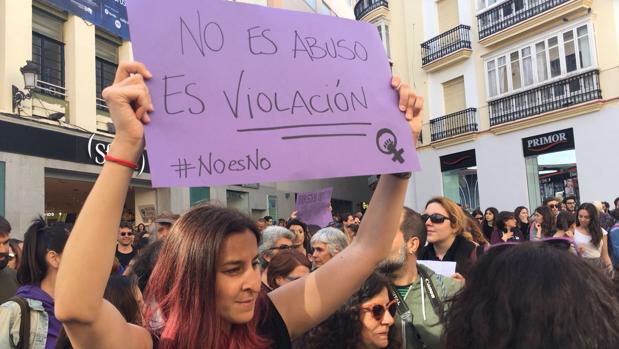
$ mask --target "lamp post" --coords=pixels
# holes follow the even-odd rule
[[[35,88],[38,78],[38,66],[33,62],[29,60],[26,65],[20,68],[20,72],[21,72],[24,78],[24,83],[26,92],[22,91],[16,86],[12,84],[13,100],[12,98],[13,113],[17,107],[19,115],[21,108],[21,104],[24,100],[32,98],[31,90]]]

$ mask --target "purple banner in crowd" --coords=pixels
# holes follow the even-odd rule
[[[152,115],[153,122],[145,129],[153,186],[203,186],[363,175],[409,171],[419,167],[410,129],[397,105],[397,94],[390,86],[391,73],[385,52],[375,27],[369,24],[325,16],[222,1],[187,0],[170,7],[168,0],[133,0],[128,3],[135,59],[145,63],[155,77],[148,83],[156,111]],[[348,161],[353,155],[360,161]]]
[[[325,227],[333,220],[329,208],[332,196],[333,188],[326,188],[316,192],[297,193],[296,206],[297,218],[304,223],[317,225],[321,227]]]

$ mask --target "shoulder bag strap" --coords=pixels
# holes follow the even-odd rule
[[[403,338],[405,342],[404,343],[403,348],[407,348],[405,343],[409,340],[413,343],[413,347],[417,349],[428,349],[427,345],[423,341],[421,336],[416,328],[413,323],[413,317],[412,313],[402,297],[390,284],[388,289],[392,296],[397,302],[397,311],[400,316],[402,320],[406,325],[406,336]]]
[[[16,347],[16,349],[29,349],[30,339],[30,308],[28,303],[25,298],[19,296],[15,296],[8,300],[13,301],[19,305],[21,314],[19,336],[19,342]]]
[[[418,271],[419,275],[423,278],[423,282],[422,287],[424,287],[427,294],[429,295],[432,306],[436,315],[440,317],[442,314],[443,308],[443,304],[439,297],[435,287],[430,278],[430,277],[426,271],[418,266]]]

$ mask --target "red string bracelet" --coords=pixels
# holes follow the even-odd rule
[[[134,170],[138,170],[139,169],[138,164],[130,161],[119,159],[108,154],[103,158],[107,161],[113,162],[126,167],[130,168]]]

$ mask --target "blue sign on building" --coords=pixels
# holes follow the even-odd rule
[[[49,3],[62,10],[67,11],[88,21],[104,29],[112,34],[119,36],[127,40],[130,38],[126,6],[126,0],[45,0]]]

